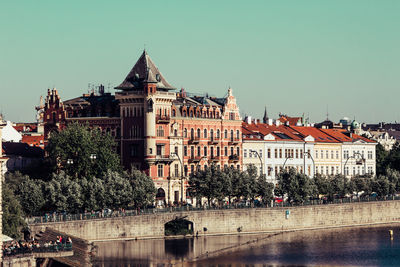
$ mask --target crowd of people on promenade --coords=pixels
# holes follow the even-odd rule
[[[10,256],[23,254],[27,254],[35,252],[56,252],[62,250],[68,250],[72,249],[72,239],[69,237],[57,236],[56,240],[53,240],[41,242],[33,239],[28,241],[23,240],[17,241],[13,240],[13,241],[4,242],[2,247],[3,251],[3,256]]]

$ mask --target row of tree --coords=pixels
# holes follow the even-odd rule
[[[287,172],[281,173],[278,178],[278,183],[274,192],[276,196],[286,196],[289,202],[300,203],[310,199],[318,199],[322,196],[328,200],[332,200],[336,198],[365,196],[370,197],[373,193],[378,198],[383,198],[394,195],[395,193],[400,191],[400,172],[392,169],[387,169],[385,175],[370,176],[366,175],[362,176],[357,176],[349,179],[342,175],[328,176],[317,175],[312,179],[305,175],[297,173],[294,169],[291,169]]]
[[[26,174],[16,173],[7,173],[3,188],[3,217],[4,233],[12,237],[20,237],[20,230],[24,225],[23,217],[42,214],[46,212],[61,212],[76,213],[85,211],[100,210],[106,208],[114,209],[139,208],[152,204],[155,196],[156,190],[152,179],[142,172],[134,169],[128,172],[122,171],[118,154],[116,152],[116,144],[111,136],[102,134],[99,130],[90,128],[84,125],[72,124],[59,132],[52,132],[46,148],[46,155],[42,167],[29,170]]]
[[[254,166],[250,166],[245,172],[234,168],[229,168],[219,169],[214,165],[212,165],[204,170],[200,170],[191,174],[189,178],[189,188],[191,195],[199,199],[206,198],[209,206],[214,199],[219,202],[224,201],[226,198],[230,204],[233,200],[238,201],[244,199],[249,200],[253,200],[258,197],[265,203],[269,202],[273,196],[273,184],[268,182],[264,179],[257,176],[257,171]]]
[[[212,165],[211,167],[192,173],[189,179],[189,188],[191,195],[200,198],[206,198],[209,206],[214,201],[221,202],[226,200],[230,203],[245,200],[253,201],[256,199],[260,199],[262,203],[266,204],[275,196],[280,197],[291,203],[295,203],[299,204],[312,199],[318,199],[323,198],[330,202],[335,198],[372,196],[373,192],[377,198],[383,198],[391,196],[400,191],[400,172],[392,169],[387,169],[385,175],[371,176],[357,176],[349,179],[342,175],[326,176],[317,174],[313,179],[304,174],[298,173],[293,168],[288,171],[280,173],[278,177],[278,182],[276,186],[271,183],[266,182],[265,178],[259,177],[257,175],[256,169],[252,166],[245,171],[241,171],[233,168],[228,168],[221,170]]]

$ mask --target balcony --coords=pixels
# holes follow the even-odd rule
[[[201,156],[194,156],[192,157],[191,157],[187,160],[191,163],[195,163],[199,162],[202,158]]]
[[[174,156],[170,155],[156,155],[155,160],[153,160],[157,163],[170,163],[174,161],[175,160]]]
[[[170,116],[164,115],[157,115],[156,118],[156,123],[169,123],[170,121]]]
[[[191,137],[188,142],[191,144],[198,144],[200,140],[200,138],[198,137]]]
[[[219,162],[221,159],[221,157],[219,156],[211,156],[211,161],[214,162]]]
[[[220,140],[216,138],[212,138],[207,142],[210,144],[217,144],[221,141]]]
[[[231,138],[229,141],[229,145],[233,145],[238,144],[240,143],[240,139],[238,138]]]
[[[234,155],[230,155],[228,161],[231,162],[238,162],[239,160],[239,156],[235,154]]]

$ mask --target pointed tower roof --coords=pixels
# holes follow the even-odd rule
[[[172,90],[176,88],[169,84],[159,70],[145,50],[144,50],[142,54],[134,66],[128,74],[123,82],[118,86],[114,88],[117,89],[128,90],[143,89],[143,83],[156,83],[158,89]]]
[[[265,109],[263,119],[263,123],[268,123],[268,118],[269,120],[267,113],[267,108],[265,105]]]

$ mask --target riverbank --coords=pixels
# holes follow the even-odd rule
[[[293,231],[369,225],[400,222],[400,201],[381,201],[335,204],[302,206],[284,207],[238,209],[191,211],[185,211],[144,215],[74,221],[29,224],[32,232],[36,233],[48,227],[91,241],[135,240],[165,238],[165,225],[177,218],[183,218],[193,224],[193,233],[197,236],[216,236],[261,233],[274,233],[284,231]]]
[[[400,223],[363,226],[314,230],[288,231],[272,234],[248,234],[217,236],[205,236],[196,238],[176,239],[159,239],[130,241],[96,242],[97,251],[93,266],[125,266],[129,265],[154,266],[183,266],[187,267],[212,266],[291,266],[297,265],[306,266],[371,266],[365,262],[360,263],[358,257],[374,260],[374,256],[368,254],[370,250],[380,250],[379,244],[384,244],[390,253],[387,257],[393,257],[390,247],[400,247]],[[388,229],[394,229],[394,241],[389,240]],[[347,260],[339,263],[336,258],[343,258]],[[356,256],[358,260],[352,259],[352,255]],[[382,266],[378,263],[372,266]],[[379,255],[379,259],[385,256]]]

